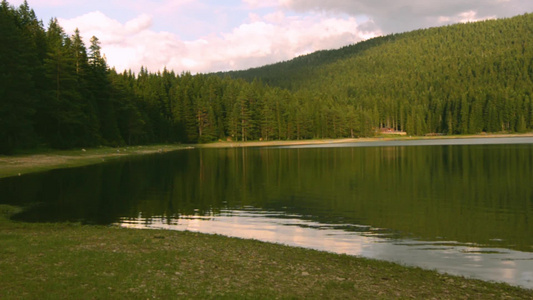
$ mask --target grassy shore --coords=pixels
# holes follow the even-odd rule
[[[21,209],[0,204],[0,299],[78,299],[215,298],[297,298],[301,299],[370,298],[399,298],[482,299],[493,298],[533,299],[533,291],[500,284],[443,275],[436,272],[401,266],[396,264],[254,241],[185,232],[125,229],[116,227],[90,226],[68,223],[55,224],[25,223],[12,221],[9,217]],[[86,165],[120,157],[179,150],[189,148],[184,145],[119,148],[106,148],[26,154],[0,158],[0,177],[67,167]],[[272,146],[282,143],[261,142],[237,143],[219,142],[201,147]],[[302,143],[353,142],[353,140],[316,140]],[[288,141],[282,145],[301,143],[301,141]]]
[[[321,299],[389,299],[393,298],[442,299],[533,299],[533,290],[526,290],[506,285],[443,275],[433,271],[405,267],[391,263],[260,242],[186,232],[123,229],[118,227],[84,226],[77,224],[36,224],[13,222],[8,217],[17,211],[16,207],[0,205],[0,293],[0,299],[169,299],[183,298],[210,299],[274,298]]]
[[[50,170],[52,169],[77,167],[94,164],[129,156],[141,155],[188,149],[190,147],[182,145],[152,145],[150,146],[138,146],[115,148],[107,147],[103,147],[88,149],[64,150],[50,150],[26,153],[20,153],[15,155],[5,156],[0,155],[0,178],[20,175],[24,174]]]

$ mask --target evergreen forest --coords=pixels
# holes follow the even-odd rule
[[[88,46],[84,44],[80,31],[68,36],[55,18],[45,27],[26,2],[17,8],[3,0],[0,6],[0,154],[9,154],[16,150],[43,147],[62,149],[103,145],[116,146],[161,143],[202,143],[220,140],[285,140],[374,136],[381,127],[405,132],[411,135],[442,134],[466,134],[486,132],[525,132],[533,130],[533,13],[510,18],[426,29],[375,38],[336,50],[320,51],[288,61],[249,70],[209,74],[176,73],[166,69],[153,73],[143,67],[137,75],[130,70],[121,71],[109,67],[97,37],[92,37]]]

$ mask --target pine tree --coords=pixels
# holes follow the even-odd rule
[[[93,36],[90,41],[88,60],[89,65],[88,86],[91,99],[91,102],[95,104],[99,123],[100,133],[103,143],[115,146],[122,145],[124,142],[120,134],[118,127],[115,106],[110,96],[111,88],[107,63],[101,53],[101,48],[99,39],[97,37]]]
[[[85,131],[84,115],[82,106],[82,97],[80,93],[73,54],[71,50],[72,45],[70,40],[59,25],[56,19],[51,19],[47,33],[48,49],[47,57],[44,61],[45,75],[47,82],[47,91],[39,108],[38,127],[48,143],[54,147],[65,148],[76,146],[84,144],[83,137],[79,136],[81,132]]]
[[[32,52],[31,38],[25,32],[25,28],[21,19],[17,17],[17,12],[4,1],[3,1],[0,7],[0,46],[0,81],[0,153],[11,153],[15,148],[22,147],[29,145],[34,138],[33,133],[32,121],[34,113],[34,106],[36,94],[33,75],[35,58]]]

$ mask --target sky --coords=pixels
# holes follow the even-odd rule
[[[56,17],[67,34],[72,34],[77,27],[88,47],[91,36],[96,36],[100,41],[109,66],[120,72],[129,69],[137,73],[142,65],[152,72],[166,68],[177,73],[188,71],[194,74],[246,69],[287,60],[319,50],[335,49],[381,35],[462,22],[468,22],[507,17],[533,12],[533,0],[304,0],[230,0],[226,1],[200,0],[28,0],[28,4],[47,27],[51,18]],[[19,6],[24,0],[7,0],[10,5]]]

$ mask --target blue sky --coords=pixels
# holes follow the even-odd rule
[[[28,0],[29,4],[46,26],[51,17],[56,17],[69,35],[78,27],[86,42],[94,35],[99,38],[109,65],[120,71],[130,69],[136,72],[144,65],[151,71],[161,70],[165,67],[178,72],[187,71],[203,73],[248,68],[290,59],[296,56],[324,49],[334,49],[380,35],[455,23],[513,16],[533,11],[533,1],[529,0],[366,0],[236,0],[225,1],[200,0]],[[19,6],[24,0],[10,0],[9,4]]]

